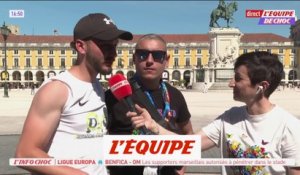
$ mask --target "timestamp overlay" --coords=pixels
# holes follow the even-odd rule
[[[12,18],[24,18],[25,16],[25,11],[22,9],[16,9],[12,10],[9,10],[9,17]]]

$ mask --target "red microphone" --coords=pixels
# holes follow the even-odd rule
[[[118,100],[120,100],[128,96],[132,95],[132,92],[131,87],[129,83],[125,77],[121,74],[115,74],[115,75],[111,77],[108,81],[108,83],[110,87],[110,89],[114,95]]]
[[[130,96],[132,95],[132,90],[130,85],[126,78],[121,74],[116,74],[110,78],[108,82],[110,89],[113,94],[119,101],[123,99],[125,100],[131,112],[136,112],[134,105]]]
[[[112,93],[119,101],[123,99],[124,99],[130,111],[135,112],[136,112],[131,96],[132,94],[132,90],[130,85],[127,79],[121,74],[116,74],[112,76],[108,81],[109,86]],[[132,132],[135,134],[139,134],[136,132],[140,132],[143,134],[148,134],[151,132],[144,126],[142,127],[141,127],[139,131],[135,130]]]

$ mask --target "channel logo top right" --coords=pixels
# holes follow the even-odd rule
[[[245,11],[246,18],[260,18],[258,24],[261,25],[294,25],[296,20],[295,11],[296,10],[258,10],[250,9]]]

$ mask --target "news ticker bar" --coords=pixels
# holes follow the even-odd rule
[[[57,166],[92,165],[119,166],[137,166],[144,165],[155,166],[159,165],[172,166],[176,165],[197,166],[238,166],[251,165],[255,166],[257,165],[261,166],[276,165],[288,165],[293,166],[296,162],[292,159],[262,159],[250,158],[252,159],[244,158],[229,158],[221,159],[223,158],[201,159],[201,136],[197,135],[105,135],[103,138],[103,149],[99,150],[99,157],[90,157],[83,159],[71,157],[55,158],[11,158],[9,161],[9,165],[14,166]]]
[[[189,166],[269,166],[273,165],[288,166],[295,166],[295,159],[252,159],[254,158],[249,159],[237,158],[233,159],[233,158],[220,159],[214,158],[210,159],[184,160],[170,160],[172,159],[166,160],[144,160],[136,159],[132,160],[120,159],[113,160],[113,159],[100,160],[94,159],[66,159],[44,158],[12,158],[8,161],[10,166],[63,166],[86,165],[93,165],[116,166],[138,166],[142,165],[149,166],[172,166],[176,165]]]

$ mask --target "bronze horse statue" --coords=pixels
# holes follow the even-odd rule
[[[225,10],[217,8],[212,11],[211,13],[210,27],[220,27],[220,26],[217,22],[219,18],[223,18],[227,23],[227,27],[230,27],[229,24],[232,23],[233,19],[233,17],[232,17],[234,12],[237,11],[238,7],[237,2],[235,1],[227,4]]]

